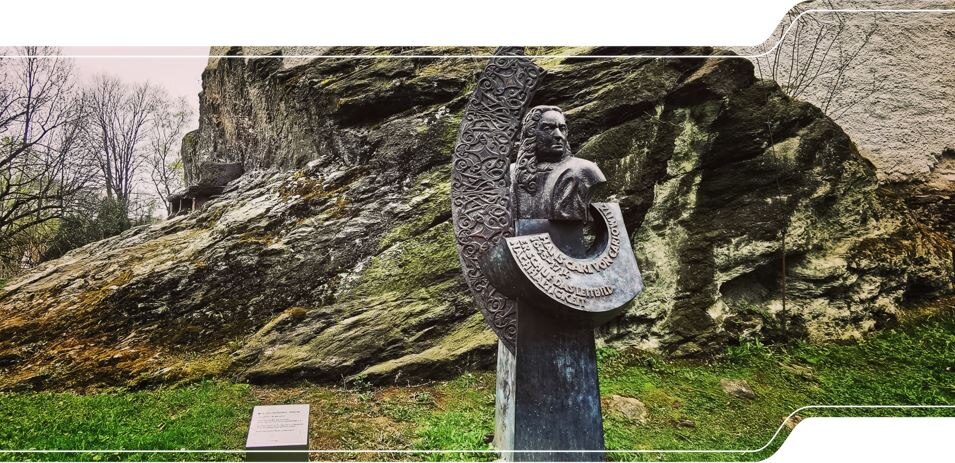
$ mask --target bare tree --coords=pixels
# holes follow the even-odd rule
[[[159,88],[149,84],[129,85],[112,76],[98,76],[82,91],[74,82],[72,62],[62,57],[56,48],[26,47],[0,59],[0,275],[45,257],[59,254],[89,241],[103,238],[101,231],[114,233],[135,224],[151,220],[158,195],[164,200],[176,189],[179,178],[178,142],[191,118],[190,110],[184,101],[173,101]],[[76,231],[74,224],[100,221],[105,211],[110,213],[108,224],[89,223],[86,231]]]
[[[148,83],[131,86],[112,76],[100,75],[95,78],[92,85],[83,93],[83,100],[89,114],[89,120],[84,139],[87,148],[96,162],[107,197],[128,206],[136,181],[136,175],[144,160],[143,147],[157,102],[157,89]]]
[[[92,176],[80,156],[77,144],[85,115],[75,91],[71,61],[61,57],[57,48],[25,47],[13,51],[16,56],[0,58],[0,250],[0,263],[10,264],[20,259],[31,231],[61,216],[75,195],[83,190]]]
[[[150,179],[156,193],[165,205],[167,215],[170,211],[169,197],[177,190],[183,187],[183,166],[179,151],[181,141],[193,114],[185,99],[181,98],[172,101],[163,95],[157,100],[149,135],[149,147],[146,159],[150,169]]]
[[[791,98],[806,98],[808,93],[813,93],[812,98],[827,115],[836,120],[852,108],[880,91],[883,85],[879,80],[875,79],[860,88],[849,97],[843,94],[847,81],[847,73],[860,64],[859,57],[877,30],[877,21],[872,21],[871,25],[861,28],[853,27],[844,12],[837,11],[810,11],[806,5],[796,5],[788,13],[783,23],[784,27],[776,31],[771,38],[771,42],[779,44],[769,54],[753,59],[759,77],[773,79]],[[834,6],[828,1],[824,4],[829,8],[835,10]]]

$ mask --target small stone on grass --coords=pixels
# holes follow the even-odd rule
[[[694,428],[696,427],[696,423],[694,421],[687,419],[681,419],[677,421],[676,426],[680,428]]]
[[[631,421],[642,424],[646,423],[648,416],[648,411],[645,405],[639,400],[634,398],[617,395],[609,395],[605,400],[607,408],[611,411]]]
[[[756,395],[745,380],[727,379],[720,379],[720,384],[722,387],[723,391],[732,396],[743,399],[750,400],[755,399]]]

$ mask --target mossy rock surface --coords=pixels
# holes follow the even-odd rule
[[[202,210],[89,245],[39,267],[0,288],[0,389],[83,388],[116,385],[143,386],[212,377],[233,377],[261,382],[312,380],[419,381],[492,365],[496,342],[477,314],[460,276],[450,217],[450,158],[463,107],[485,60],[471,58],[411,59],[286,59],[282,49],[246,50],[266,58],[215,59],[204,72],[199,131],[189,134],[186,172],[205,160],[242,162],[248,172]],[[773,82],[756,80],[747,60],[719,56],[711,59],[539,59],[548,72],[533,104],[559,104],[568,114],[571,144],[578,156],[597,161],[609,179],[601,195],[620,203],[647,286],[623,316],[600,331],[602,342],[678,355],[707,355],[743,341],[779,342],[855,338],[895,322],[910,304],[950,293],[953,279],[951,238],[921,223],[895,194],[878,188],[874,170],[839,127],[812,105],[787,98]],[[399,55],[440,51],[388,48],[376,52]],[[322,49],[325,54],[355,54],[363,49]],[[675,51],[705,55],[709,48]],[[226,53],[240,56],[247,51],[235,46]],[[566,49],[562,53],[592,53],[591,49]]]

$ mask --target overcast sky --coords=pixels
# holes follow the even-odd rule
[[[188,130],[198,127],[198,94],[201,90],[201,74],[208,60],[209,47],[66,47],[62,49],[64,56],[73,57],[77,76],[85,82],[94,76],[102,73],[111,74],[129,83],[138,83],[146,81],[164,88],[174,97],[183,97],[194,110],[194,118]]]
[[[201,90],[201,74],[208,60],[209,47],[63,47],[62,52],[63,56],[73,59],[77,78],[84,85],[98,74],[107,74],[115,76],[127,83],[136,84],[147,81],[163,88],[174,98],[183,97],[193,110],[193,118],[186,130],[192,130],[198,128],[198,94]],[[135,192],[151,197],[156,196],[149,183],[147,169],[143,168],[137,173],[140,180],[136,186]],[[166,213],[161,205],[152,212],[158,217]]]

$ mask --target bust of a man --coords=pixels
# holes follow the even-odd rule
[[[594,186],[605,181],[605,176],[593,162],[572,156],[567,137],[567,122],[562,110],[555,106],[537,106],[529,110],[523,121],[520,146],[516,161],[511,166],[512,191],[517,213],[515,219],[540,219],[586,221],[590,219],[588,210]]]

